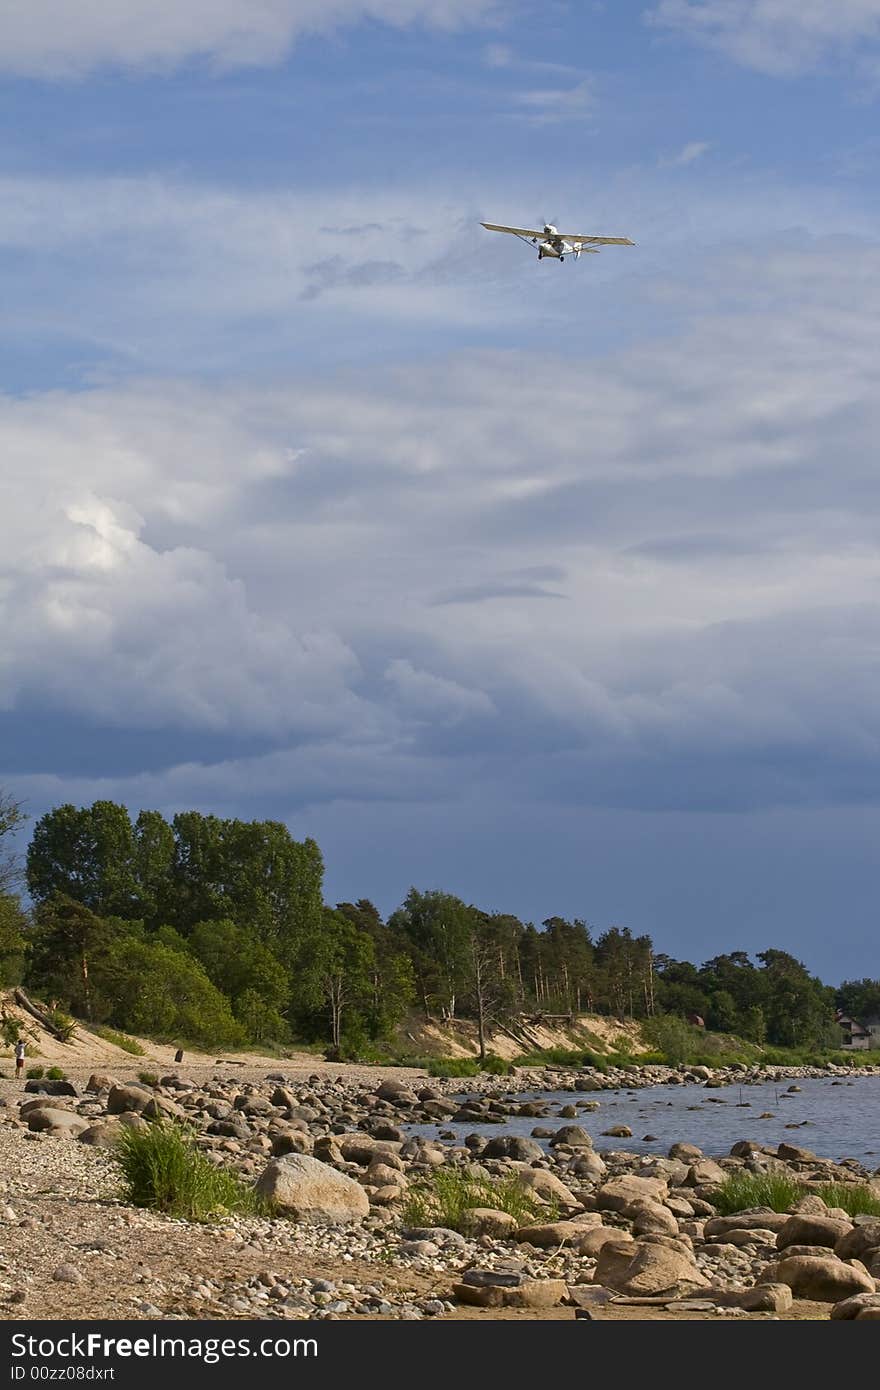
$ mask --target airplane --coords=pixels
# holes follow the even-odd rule
[[[553,224],[545,223],[543,230],[525,229],[482,222],[481,226],[491,231],[511,234],[538,248],[538,260],[553,258],[563,261],[567,253],[572,253],[577,260],[583,252],[597,254],[599,245],[636,245],[631,240],[624,238],[561,234]]]

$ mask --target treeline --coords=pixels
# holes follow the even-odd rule
[[[342,1053],[357,1053],[388,1037],[413,1007],[434,1019],[473,1019],[484,1051],[489,1030],[525,1014],[569,1015],[589,1011],[624,1019],[648,1019],[668,1014],[701,1019],[711,1029],[733,1033],[753,1042],[812,1048],[833,1047],[839,1040],[835,1007],[861,1014],[880,1012],[880,981],[864,980],[828,988],[787,952],[769,949],[755,958],[735,950],[698,966],[657,953],[651,938],[617,926],[596,934],[583,920],[549,917],[537,927],[508,914],[486,912],[448,893],[413,889],[387,922],[369,900],[324,904],[322,855],[314,840],[296,841],[279,821],[238,821],[188,811],[169,819],[149,810],[132,819],[124,806],[100,800],[90,807],[60,806],[37,821],[23,867],[0,852],[0,974],[5,985],[23,981],[49,1005],[100,1025],[214,1047],[304,1039],[328,1041]],[[21,826],[21,808],[0,796],[0,851]],[[19,876],[25,877],[31,905],[26,911],[17,894]]]

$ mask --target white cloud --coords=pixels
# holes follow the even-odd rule
[[[661,167],[683,167],[691,165],[703,157],[712,147],[709,142],[701,141],[688,142],[675,156],[660,161]]]
[[[875,328],[880,306],[880,250],[851,244],[845,258],[809,241],[796,248],[743,248],[688,268],[695,319],[682,333],[591,360],[588,377],[551,352],[469,353],[396,368],[371,368],[270,388],[136,384],[0,401],[0,444],[9,499],[0,516],[0,691],[7,710],[47,702],[56,713],[116,726],[250,733],[296,747],[254,763],[252,786],[281,787],[293,767],[302,773],[291,799],[447,794],[459,762],[520,796],[564,795],[637,804],[675,794],[696,804],[726,795],[839,799],[847,779],[876,778],[880,725],[875,694],[880,576],[874,454],[880,414]],[[206,791],[250,779],[245,762],[178,776]],[[725,284],[737,288],[730,310],[718,298]]]
[[[206,60],[223,69],[280,63],[296,40],[307,35],[330,33],[341,26],[372,20],[403,27],[419,23],[441,28],[480,25],[499,8],[495,0],[25,0],[0,0],[0,70],[11,74],[55,78],[80,77],[96,67],[108,65],[164,71],[190,60]]]
[[[724,53],[742,65],[775,76],[791,76],[814,68],[829,58],[851,55],[864,56],[864,46],[880,43],[880,0],[661,0],[648,13],[649,22],[659,28],[675,31]]]
[[[587,77],[572,86],[525,90],[516,94],[515,101],[522,108],[526,119],[536,124],[554,124],[560,122],[574,122],[592,118],[597,108],[597,95],[594,79]]]

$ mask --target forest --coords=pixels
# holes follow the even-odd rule
[[[125,806],[108,801],[56,807],[37,820],[24,856],[15,853],[26,817],[10,796],[0,796],[0,984],[23,985],[59,1016],[147,1036],[209,1047],[325,1042],[340,1056],[358,1056],[390,1038],[402,1020],[416,1010],[436,1020],[472,1019],[484,1054],[491,1028],[524,1014],[572,1015],[588,1011],[623,1020],[689,1019],[755,1044],[823,1050],[840,1045],[834,1010],[880,1015],[880,981],[866,978],[831,988],[783,949],[718,954],[698,965],[668,957],[650,938],[618,925],[599,930],[584,919],[549,916],[538,924],[466,903],[449,892],[412,889],[386,920],[368,899],[329,905],[323,899],[323,858],[314,840],[295,841],[281,822],[226,819],[189,810],[168,820],[156,811],[141,811],[134,820]]]

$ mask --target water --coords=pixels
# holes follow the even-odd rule
[[[676,1140],[695,1144],[711,1157],[725,1156],[736,1141],[749,1138],[771,1148],[784,1141],[833,1160],[855,1158],[870,1170],[880,1169],[880,1075],[835,1082],[828,1078],[763,1083],[707,1090],[700,1086],[657,1086],[634,1091],[605,1091],[591,1094],[529,1091],[516,1094],[516,1101],[541,1100],[549,1102],[551,1113],[546,1119],[509,1116],[501,1124],[452,1123],[448,1121],[407,1127],[409,1133],[436,1137],[440,1129],[454,1131],[458,1143],[473,1132],[489,1137],[505,1134],[529,1136],[536,1125],[554,1129],[565,1123],[580,1124],[592,1137],[595,1149],[664,1154]],[[577,1104],[578,1100],[599,1101],[598,1111],[578,1111],[578,1119],[564,1120],[555,1113],[561,1105]],[[617,1124],[627,1124],[635,1137],[624,1139],[602,1136],[601,1131]],[[801,1086],[800,1093],[787,1093],[791,1083]],[[760,1119],[766,1111],[772,1118]]]

